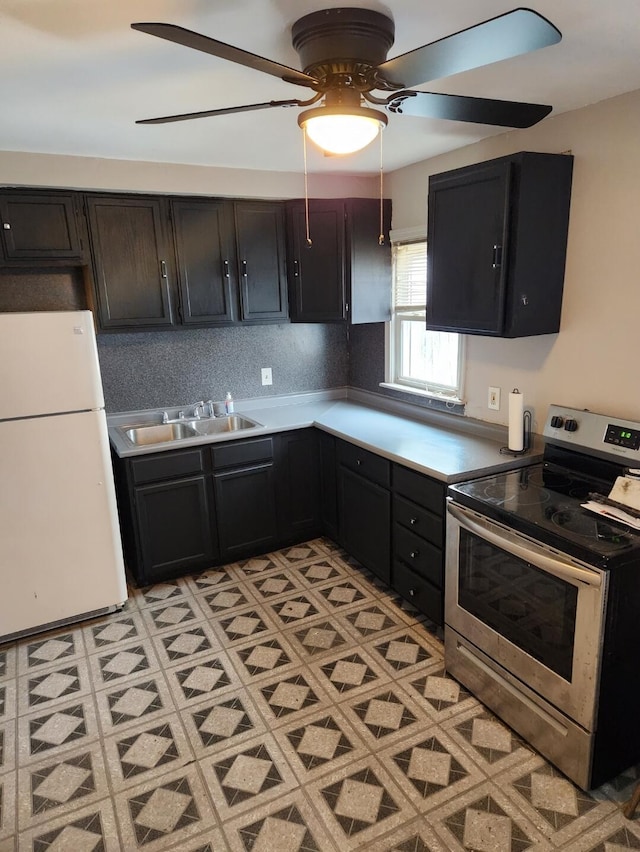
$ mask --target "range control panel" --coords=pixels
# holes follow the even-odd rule
[[[630,467],[640,467],[640,423],[616,417],[583,410],[551,405],[543,432],[544,438],[553,443],[570,445],[578,451],[593,452],[613,457]]]

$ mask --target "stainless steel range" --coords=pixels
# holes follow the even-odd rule
[[[617,480],[631,469],[640,469],[640,423],[553,405],[544,428],[545,446],[543,463],[448,487],[445,617],[445,660],[448,671],[584,790],[597,786],[640,760],[640,542],[640,531],[607,515],[600,515],[582,507],[592,494],[607,498],[614,483],[635,485],[635,479]]]

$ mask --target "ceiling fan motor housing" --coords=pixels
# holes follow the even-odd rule
[[[321,80],[331,75],[339,74],[358,73],[367,68],[373,68],[385,61],[389,50],[393,44],[395,31],[393,19],[372,10],[353,8],[334,8],[311,13],[295,22],[292,28],[292,44],[299,56],[304,72]]]

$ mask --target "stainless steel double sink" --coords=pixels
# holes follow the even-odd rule
[[[246,417],[234,414],[222,417],[210,419],[193,419],[163,424],[143,424],[132,426],[122,426],[121,430],[125,437],[133,444],[137,446],[144,446],[183,440],[189,438],[204,436],[217,436],[255,428],[262,425]]]

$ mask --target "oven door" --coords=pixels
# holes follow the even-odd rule
[[[587,730],[592,732],[596,713],[608,573],[586,565],[449,500],[447,520],[445,623],[509,673]]]

